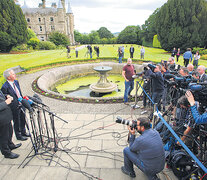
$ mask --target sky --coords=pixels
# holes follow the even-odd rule
[[[93,30],[97,30],[101,27],[105,27],[113,33],[120,32],[127,26],[131,25],[135,25],[135,26],[144,24],[148,18],[155,10],[163,5],[167,0],[65,0],[67,8],[68,1],[70,2],[71,8],[74,15],[75,29],[82,33],[89,33]],[[38,4],[42,2],[41,0],[26,0],[27,5],[32,8],[33,7],[38,7]],[[56,2],[57,5],[59,0],[46,0],[46,7],[50,7],[52,2]],[[24,4],[24,0],[19,0],[19,2],[22,6]]]

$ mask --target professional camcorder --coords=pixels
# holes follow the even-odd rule
[[[132,121],[126,120],[118,116],[116,122],[117,123],[128,125],[132,128],[130,129],[137,129],[137,121],[135,120]]]

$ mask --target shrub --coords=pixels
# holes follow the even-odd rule
[[[47,41],[40,41],[39,45],[39,49],[44,50],[52,50],[56,49],[56,47],[54,43]]]
[[[193,54],[195,54],[198,50],[200,55],[204,55],[207,54],[207,49],[196,47],[194,47],[192,51]]]
[[[20,45],[19,45],[15,47],[13,47],[11,51],[21,51],[28,50],[28,48],[27,44],[22,44]]]
[[[153,40],[153,47],[157,48],[161,48],[161,45],[159,40],[158,39],[157,35],[154,35]]]
[[[201,59],[206,60],[207,60],[207,53],[206,55],[202,55],[201,58]]]
[[[30,46],[34,48],[32,49],[38,49],[39,47],[40,40],[36,38],[32,38],[26,43]]]
[[[69,38],[64,34],[56,31],[49,34],[49,41],[52,42],[57,46],[61,45],[65,46],[70,44]]]

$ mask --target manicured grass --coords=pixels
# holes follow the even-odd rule
[[[0,87],[4,82],[3,73],[6,69],[17,66],[19,65],[27,70],[28,70],[32,68],[43,66],[47,66],[45,65],[51,66],[51,64],[61,62],[66,62],[81,63],[77,61],[80,60],[85,60],[89,59],[89,55],[87,58],[87,48],[84,48],[79,51],[79,56],[77,59],[75,56],[75,51],[73,47],[70,54],[71,56],[72,57],[68,59],[66,54],[66,50],[58,50],[40,51],[36,51],[31,53],[23,54],[0,54]],[[168,60],[171,54],[161,49],[153,48],[149,48],[145,47],[145,60],[150,61],[159,62],[162,60]],[[119,46],[121,46],[120,44],[118,45],[99,45],[100,49],[100,57],[113,57],[118,58],[118,53],[117,51]],[[140,50],[141,46],[135,45],[134,46],[135,48],[134,59],[140,59]],[[124,45],[125,49],[124,58],[128,58],[130,56],[129,53],[129,49],[131,45]],[[201,60],[198,62],[206,66],[207,65],[207,61]],[[183,65],[183,59],[184,58],[180,57],[180,64]],[[95,52],[93,54],[93,59],[95,62],[96,58]]]

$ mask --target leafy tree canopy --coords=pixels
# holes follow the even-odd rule
[[[106,27],[102,27],[97,31],[98,33],[100,38],[103,39],[101,38],[105,38],[109,39],[114,37],[114,36]]]
[[[70,44],[69,38],[64,34],[56,31],[55,31],[49,34],[49,41],[52,42],[57,46],[61,45],[65,46]]]
[[[159,9],[161,10],[157,13],[156,22],[156,26],[158,37],[161,43],[162,48],[169,51],[173,49],[173,47],[182,48],[180,49],[184,50],[189,47],[202,47],[206,46],[207,42],[207,1],[203,0],[169,0]]]
[[[9,51],[13,48],[12,47],[22,43],[26,42],[27,38],[27,24],[24,16],[22,11],[20,7],[13,2],[15,1],[9,0],[1,0],[0,3],[0,51],[10,52]]]
[[[117,39],[117,43],[130,44],[140,44],[141,41],[140,40],[139,34],[140,28],[139,26],[127,26],[124,30],[119,33],[121,34],[119,34]]]

